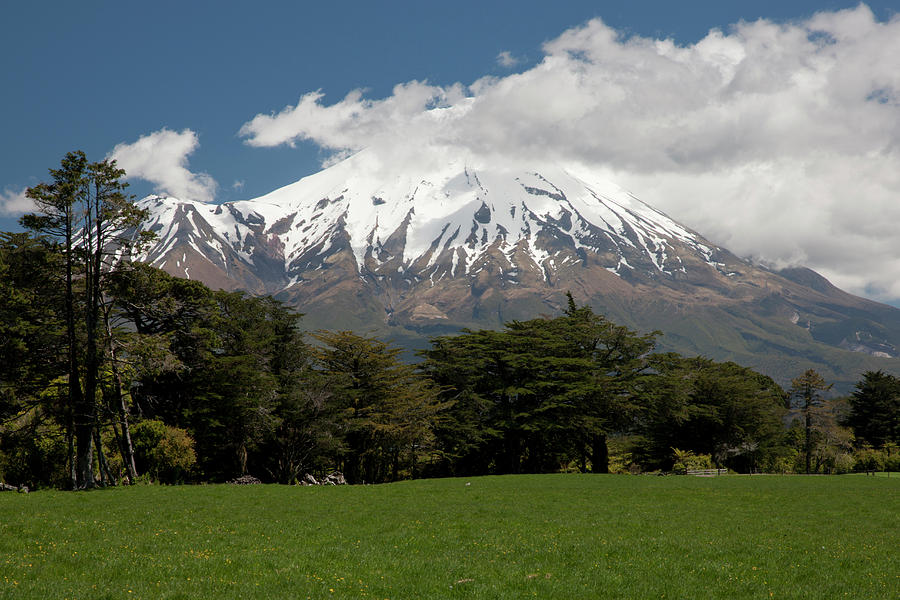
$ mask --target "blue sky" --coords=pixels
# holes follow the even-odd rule
[[[825,27],[843,48],[843,31],[858,48],[868,26],[889,40],[900,2],[869,2],[862,13],[856,2],[617,1],[601,2],[510,1],[437,3],[425,2],[163,2],[17,2],[3,8],[0,29],[2,156],[0,168],[0,227],[11,228],[23,189],[44,180],[67,150],[82,149],[94,160],[116,151],[120,163],[129,162],[133,192],[139,196],[155,191],[194,193],[198,199],[219,202],[257,197],[318,170],[331,155],[377,142],[340,116],[342,108],[370,115],[366,131],[382,130],[415,113],[392,105],[423,101],[422,107],[458,105],[462,98],[517,85],[553,68],[551,57],[567,56],[596,68],[610,54],[620,53],[619,74],[642,55],[629,40],[672,41],[677,49],[740,41],[747,53],[768,52],[760,63],[776,70],[784,57],[807,51],[780,40],[779,51],[759,50],[772,31],[759,28],[736,29],[736,24],[764,19],[778,25],[799,27],[806,37]],[[586,143],[581,157],[576,142],[561,155],[607,168],[636,195],[740,253],[778,264],[807,263],[849,290],[889,301],[900,298],[900,252],[884,232],[852,228],[854,217],[840,197],[823,204],[807,230],[763,232],[778,217],[796,221],[805,209],[801,204],[784,214],[771,213],[797,191],[783,188],[782,180],[833,172],[830,163],[796,159],[801,150],[783,148],[784,160],[741,159],[717,166],[731,151],[719,139],[693,159],[691,142],[668,154],[679,164],[641,163],[642,147],[619,142],[616,159]],[[881,112],[874,116],[851,106],[847,112],[865,132],[873,119],[885,119],[890,136],[872,134],[863,144],[850,141],[849,133],[808,138],[809,152],[833,147],[844,165],[875,154],[890,163],[897,155],[896,79],[875,70],[864,84],[873,90],[864,100]],[[872,210],[882,210],[898,187],[884,168],[871,175],[879,187],[864,194],[879,197]],[[860,253],[875,254],[866,267],[838,255],[829,235]],[[721,194],[715,205],[759,206],[747,214],[691,199]],[[772,145],[780,148],[805,136],[786,126]],[[855,189],[850,176],[823,186],[827,190]],[[549,100],[535,96],[527,108],[540,115]],[[805,25],[819,12],[838,15],[825,24]],[[150,146],[168,149],[167,159],[142,155]],[[667,67],[638,71],[637,77],[654,78]],[[752,125],[753,111],[747,108],[748,131],[769,131]],[[751,181],[763,181],[762,191],[747,191]],[[419,91],[394,87],[419,81]],[[307,112],[294,111],[305,96]],[[876,45],[873,59],[887,60]],[[859,246],[867,239],[877,239],[871,248]],[[836,91],[832,107],[844,106]],[[709,34],[719,28],[726,41]],[[610,30],[616,41],[602,41]],[[685,86],[703,86],[687,78]],[[795,81],[800,70],[785,76]],[[615,121],[615,111],[602,114]]]

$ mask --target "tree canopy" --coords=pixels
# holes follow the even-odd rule
[[[850,410],[843,422],[853,430],[858,441],[867,443],[878,449],[890,443],[900,444],[900,379],[880,371],[869,371],[863,374],[863,378],[856,386],[855,390],[848,399]]]
[[[403,361],[401,347],[350,331],[301,332],[302,315],[272,298],[218,290],[130,260],[130,251],[150,235],[140,229],[145,216],[125,193],[124,173],[109,161],[90,163],[82,152],[68,153],[49,180],[27,191],[39,209],[21,220],[29,231],[0,233],[0,479],[37,486],[83,489],[151,477],[162,482],[223,481],[248,474],[284,484],[295,483],[307,473],[343,472],[350,483],[378,483],[413,477],[562,471],[685,470],[690,465],[714,465],[746,472],[764,470],[828,472],[900,466],[900,379],[880,371],[866,373],[847,401],[829,395],[829,385],[813,370],[800,375],[786,394],[771,378],[734,363],[653,351],[658,333],[639,333],[612,322],[570,296],[560,315],[506,323],[502,330],[471,330],[433,338],[417,364]]]

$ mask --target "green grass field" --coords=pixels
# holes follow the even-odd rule
[[[205,486],[119,488],[86,493],[49,492],[0,494],[0,598],[372,598],[397,600],[423,598],[672,598],[900,599],[900,477],[688,477],[545,475],[432,480],[359,487]]]

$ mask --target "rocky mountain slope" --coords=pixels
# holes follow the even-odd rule
[[[452,332],[462,327],[496,327],[505,321],[559,314],[567,291],[613,320],[641,331],[662,330],[659,348],[739,362],[772,375],[784,382],[811,366],[847,388],[865,368],[900,369],[900,310],[844,293],[810,270],[799,268],[776,272],[739,258],[645,204],[627,192],[581,168],[552,165],[527,170],[449,160],[410,172],[398,172],[364,150],[339,164],[254,200],[217,205],[153,196],[139,202],[151,212],[146,226],[159,235],[155,245],[138,258],[178,276],[198,279],[213,287],[273,295],[303,311],[308,328],[352,329],[389,336],[402,345],[423,347],[428,336]]]

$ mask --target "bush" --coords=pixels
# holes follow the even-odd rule
[[[66,460],[66,449],[64,431],[59,427],[52,424],[43,424],[37,419],[27,417],[16,422],[14,427],[4,430],[0,427],[0,481],[10,484],[19,485],[24,484],[33,489],[57,487],[62,488],[67,485]]]
[[[759,466],[759,470],[764,473],[777,473],[782,474],[794,472],[795,465],[799,452],[795,449],[782,446],[776,449],[776,451],[766,454],[760,462]]]
[[[673,467],[673,472],[679,474],[686,474],[688,470],[694,470],[709,469],[713,468],[711,456],[707,454],[696,454],[689,450],[681,450],[673,448],[675,460]]]
[[[137,423],[130,429],[138,470],[149,474],[155,479],[163,483],[177,483],[183,481],[196,462],[196,455],[194,449],[194,441],[185,430],[167,425],[159,420],[145,420]]]
[[[636,459],[633,451],[636,441],[641,438],[618,435],[616,436],[610,436],[608,440],[609,460],[609,473],[616,474],[621,474],[638,473],[642,470]]]
[[[853,456],[847,453],[837,453],[833,459],[832,472],[835,474],[843,474],[850,473],[853,469],[855,465],[855,460]]]
[[[884,470],[887,471],[897,472],[900,471],[900,453],[895,452],[891,455],[886,457],[884,461]]]
[[[885,468],[885,455],[881,451],[866,447],[856,451],[854,454],[854,471],[858,472],[867,471],[883,471]]]

